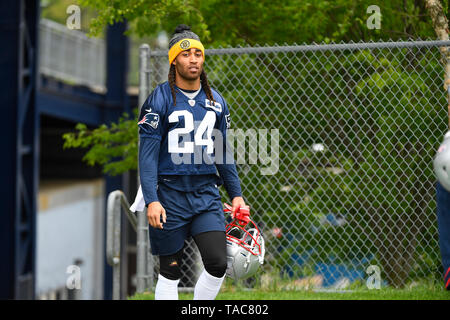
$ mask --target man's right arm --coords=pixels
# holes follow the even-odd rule
[[[165,210],[160,203],[157,195],[158,167],[158,163],[160,144],[160,140],[154,138],[141,136],[140,140],[139,159],[139,171],[143,195],[147,210],[147,215],[149,223],[152,227],[162,229],[163,225],[166,221],[166,215]]]
[[[163,93],[159,85],[150,95],[146,100],[141,108],[141,112],[138,123],[139,129],[140,144],[139,151],[139,172],[142,191],[147,210],[147,214],[149,222],[152,227],[162,228],[162,224],[160,218],[165,222],[166,218],[165,211],[159,201],[157,194],[158,172],[159,153],[162,137],[165,130],[164,121],[165,101]]]
[[[141,111],[138,121],[140,145],[138,158],[139,164],[139,173],[142,190],[146,206],[152,202],[158,201],[157,191],[158,162],[159,158],[160,146],[164,130],[163,120],[164,116],[164,109],[165,101],[160,87],[157,87],[149,96],[141,107]]]
[[[158,163],[160,144],[160,140],[150,137],[144,137],[140,136],[139,161],[139,172],[141,185],[146,207],[152,202],[159,201],[157,196],[158,168]]]

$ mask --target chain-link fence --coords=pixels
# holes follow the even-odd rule
[[[275,145],[269,138],[272,129],[279,133],[278,163],[274,174],[262,174],[261,168],[268,165],[262,162],[237,164],[245,199],[252,209],[252,217],[263,231],[266,242],[266,261],[259,276],[262,281],[281,275],[299,281],[313,279],[315,286],[330,287],[368,279],[367,268],[371,265],[379,266],[383,283],[398,286],[419,279],[441,279],[441,267],[435,213],[435,179],[432,169],[432,159],[447,127],[447,109],[439,47],[450,43],[433,41],[230,48],[206,50],[205,68],[211,85],[223,95],[230,109],[233,129],[254,130],[267,129],[268,150]],[[153,51],[151,55],[151,79],[153,87],[167,79],[168,64],[166,51]],[[196,253],[195,247],[185,255],[186,273],[200,262],[191,255]],[[228,197],[222,189],[223,200]],[[193,279],[185,286],[193,286]],[[247,156],[251,149],[247,144]]]

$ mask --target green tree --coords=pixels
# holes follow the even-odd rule
[[[380,30],[369,30],[365,24],[370,15],[367,11],[368,6],[373,5],[373,0],[350,1],[346,0],[327,1],[323,0],[284,0],[280,1],[260,0],[241,1],[237,0],[173,0],[167,1],[145,0],[113,0],[109,1],[99,0],[79,0],[81,4],[94,10],[99,15],[90,23],[91,35],[99,35],[106,25],[126,19],[130,25],[130,31],[140,36],[153,35],[162,30],[172,32],[177,24],[184,23],[192,26],[193,30],[201,36],[203,42],[215,46],[236,45],[240,44],[259,45],[268,44],[326,42],[332,41],[339,42],[418,38],[434,37],[433,29],[428,18],[424,1],[394,1],[385,0],[377,1],[376,5],[380,8],[382,20]],[[444,7],[447,8],[447,0],[444,0]]]
[[[90,35],[95,36],[101,34],[105,27],[112,24],[126,20],[129,24],[130,28],[128,33],[133,32],[140,36],[153,35],[160,30],[160,26],[168,19],[173,19],[173,21],[184,21],[192,25],[199,34],[205,37],[210,36],[202,14],[198,9],[195,0],[170,0],[166,1],[150,0],[113,0],[109,1],[101,0],[79,0],[81,5],[94,9],[98,16],[90,22]]]

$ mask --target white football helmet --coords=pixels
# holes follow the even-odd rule
[[[259,267],[264,261],[265,247],[264,240],[256,224],[251,220],[244,225],[233,218],[233,221],[226,226],[227,250],[227,266],[226,275],[236,280],[247,278],[255,274]]]
[[[440,184],[448,191],[450,192],[450,130],[444,135],[444,140],[440,146],[433,162],[434,171]]]

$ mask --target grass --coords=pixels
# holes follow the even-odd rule
[[[272,275],[267,273],[255,279],[253,283],[253,289],[249,289],[240,281],[236,282],[231,279],[226,278],[216,300],[450,300],[450,291],[445,290],[443,283],[432,277],[419,279],[405,284],[404,288],[398,289],[388,286],[383,286],[379,289],[368,289],[366,283],[359,280],[352,283],[343,290],[323,289],[317,281],[317,277],[313,277],[301,279],[294,279],[286,277],[280,277],[280,273],[275,271]],[[154,293],[145,293],[136,295],[127,298],[131,300],[154,300]],[[193,293],[179,293],[179,300],[193,300]]]
[[[422,286],[413,288],[401,289],[384,288],[371,290],[365,289],[327,291],[323,290],[271,290],[261,289],[255,290],[231,289],[227,287],[223,288],[215,300],[450,300],[450,291],[446,291],[442,288],[434,287]],[[147,294],[137,294],[129,298],[132,300],[151,300],[155,298],[152,292]],[[192,300],[194,294],[190,293],[179,293],[180,300]]]

